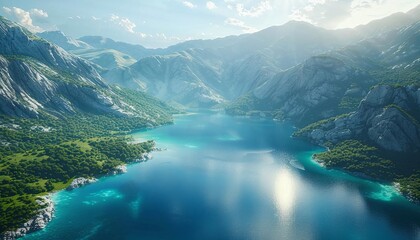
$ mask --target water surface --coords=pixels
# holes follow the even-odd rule
[[[289,138],[293,130],[292,125],[267,120],[231,117],[218,113],[201,113],[177,117],[175,124],[148,131],[137,132],[132,136],[138,141],[154,138],[159,146],[168,150],[154,153],[154,159],[145,163],[131,165],[126,174],[102,179],[97,183],[70,192],[63,191],[55,195],[56,209],[55,219],[44,230],[27,236],[24,240],[35,239],[128,239],[221,239],[420,239],[420,209],[400,196],[389,186],[353,177],[338,171],[323,169],[311,160],[311,155],[321,149],[300,140]]]

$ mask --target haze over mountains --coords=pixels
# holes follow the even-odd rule
[[[74,39],[59,32],[45,32],[37,35],[62,47],[58,48],[30,34],[16,31],[16,26],[8,30],[3,19],[3,42],[7,40],[9,35],[18,34],[20,41],[13,41],[13,53],[2,50],[5,55],[25,55],[32,64],[17,66],[6,57],[3,61],[6,75],[19,85],[22,78],[36,79],[31,90],[20,87],[22,98],[12,91],[5,91],[2,112],[15,115],[33,116],[39,107],[51,108],[59,112],[74,112],[75,108],[95,109],[101,111],[128,114],[113,98],[113,93],[103,81],[123,87],[139,90],[163,100],[191,107],[225,107],[229,114],[269,114],[279,119],[288,119],[301,126],[326,118],[356,110],[359,103],[366,95],[371,87],[381,83],[401,84],[418,83],[420,40],[419,32],[420,6],[406,13],[397,13],[390,16],[353,29],[328,30],[303,22],[292,21],[281,26],[271,27],[255,33],[209,40],[193,40],[162,49],[147,49],[141,46],[119,42],[96,36],[90,36]],[[47,80],[58,74],[58,70],[73,73],[83,86],[81,93],[94,100],[85,105],[76,103],[80,98],[72,95],[76,91],[68,90],[69,86],[74,87],[74,83],[52,83]],[[27,71],[14,71],[16,67],[27,67]],[[84,61],[71,54],[77,55],[88,60]],[[35,89],[50,89],[44,93]],[[32,74],[32,76],[19,76],[19,74]]]
[[[293,21],[281,26],[271,27],[256,33],[233,36],[211,40],[192,40],[162,49],[147,49],[139,45],[132,45],[100,37],[83,37],[77,40],[64,36],[61,32],[38,34],[66,49],[99,65],[102,76],[110,83],[144,91],[166,101],[173,101],[191,107],[207,107],[234,100],[263,85],[270,88],[268,81],[273,82],[276,75],[290,75],[283,72],[302,63],[311,57],[342,48],[349,45],[358,43],[353,51],[363,51],[363,45],[359,42],[414,23],[419,20],[419,7],[406,13],[397,13],[390,16],[353,29],[329,30],[319,28],[307,23]],[[381,46],[393,37],[381,36],[384,38],[370,40],[373,48],[368,51],[387,51],[390,46]],[[358,60],[349,59],[348,52],[346,57],[336,57],[347,65]],[[270,97],[258,95],[258,99]],[[379,62],[378,55],[374,61]],[[138,60],[133,65],[133,59]],[[362,58],[371,56],[357,56]]]
[[[12,239],[43,227],[52,217],[41,213],[34,217],[34,212],[40,208],[36,196],[65,188],[73,178],[107,175],[132,161],[146,160],[147,153],[156,149],[152,141],[135,144],[125,135],[130,131],[172,123],[172,113],[180,113],[173,106],[190,108],[222,109],[228,114],[285,120],[297,127],[295,135],[329,148],[315,157],[326,167],[336,168],[372,178],[399,184],[399,191],[413,201],[420,202],[420,173],[418,162],[420,158],[420,6],[406,13],[398,13],[352,29],[328,30],[303,22],[293,21],[254,33],[208,40],[192,40],[162,49],[150,49],[97,36],[87,36],[75,39],[59,31],[34,34],[18,24],[0,16],[0,174],[1,212],[8,216],[1,219],[0,230]],[[40,225],[38,218],[44,219]]]

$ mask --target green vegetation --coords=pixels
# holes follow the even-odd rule
[[[397,179],[397,181],[400,185],[400,191],[405,195],[411,198],[416,201],[416,200],[419,201],[420,197],[420,172],[416,172],[418,173],[412,175],[408,177],[402,178]]]
[[[338,119],[346,117],[350,115],[349,112],[348,114],[344,114],[326,119],[321,120],[306,126],[298,130],[297,132],[293,133],[293,136],[296,137],[300,137],[304,135],[305,134],[309,133],[313,130],[318,128],[328,123],[330,123]]]
[[[362,99],[361,97],[356,97],[344,96],[341,100],[338,107],[341,109],[349,111],[355,110],[359,104]]]
[[[398,154],[384,151],[372,146],[368,143],[358,140],[346,140],[335,145],[329,144],[329,151],[317,154],[314,155],[314,158],[325,166],[325,167],[341,169],[349,172],[362,174],[366,177],[370,177],[381,180],[397,182],[400,184],[402,193],[411,198],[416,200],[420,199],[420,181],[418,169],[418,159],[408,154]]]
[[[57,119],[46,116],[39,119],[13,118],[5,116],[0,116],[0,232],[13,229],[31,218],[40,207],[36,202],[37,197],[52,191],[66,188],[74,178],[81,177],[101,176],[110,172],[117,166],[134,160],[144,153],[149,152],[154,148],[154,141],[133,144],[130,138],[123,136],[132,130],[156,126],[169,123],[172,119],[168,111],[176,111],[158,101],[141,94],[136,97],[137,92],[114,89],[125,100],[126,105],[133,105],[137,108],[141,109],[145,112],[134,117],[120,117],[100,115],[79,114],[62,119]],[[158,105],[153,107],[154,102]]]
[[[417,69],[413,67],[414,68],[403,68],[391,69],[385,68],[377,70],[373,70],[369,71],[369,74],[376,79],[377,79],[378,83],[376,84],[387,85],[391,85],[396,87],[403,86],[413,85],[416,86],[420,86],[420,71]]]
[[[415,113],[411,113],[407,111],[399,106],[395,104],[390,104],[392,105],[389,105],[385,107],[386,109],[390,108],[394,108],[398,110],[403,114],[409,119],[410,119],[410,121],[416,125],[418,126],[416,127],[420,127],[420,123],[417,121],[416,117],[412,116],[415,115],[419,115]]]
[[[224,107],[227,114],[236,115],[249,115],[250,112],[257,109],[262,111],[271,109],[267,106],[269,105],[266,101],[259,99],[256,97],[251,93],[248,94],[240,98]]]
[[[342,169],[351,172],[356,172],[365,174],[368,176],[379,179],[389,178],[392,174],[393,162],[382,156],[380,151],[375,147],[373,147],[356,140],[346,140],[336,145],[329,151],[313,155],[316,159],[327,167]]]

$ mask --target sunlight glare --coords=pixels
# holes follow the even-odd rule
[[[275,183],[275,194],[276,206],[279,212],[280,217],[284,220],[289,221],[292,213],[294,209],[294,205],[296,196],[296,183],[294,177],[289,170],[285,169],[281,169],[277,175]]]

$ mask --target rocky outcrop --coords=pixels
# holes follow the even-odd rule
[[[134,160],[134,162],[144,162],[152,159],[153,158],[152,154],[148,153],[143,153],[139,158]],[[159,151],[158,149],[157,151]]]
[[[420,112],[420,88],[412,86],[404,87],[395,87],[383,85],[372,89],[362,101],[356,111],[347,116],[331,119],[304,133],[305,136],[320,144],[327,142],[337,143],[346,139],[364,139],[374,143],[383,149],[399,152],[418,152],[420,148],[420,126],[418,116]]]
[[[123,174],[127,172],[127,166],[125,165],[121,165],[116,167],[115,168],[111,173],[111,175],[114,175]]]
[[[45,228],[48,222],[52,220],[54,212],[54,204],[52,200],[50,195],[41,197],[37,201],[37,203],[42,206],[42,207],[35,216],[22,225],[22,226],[14,231],[8,231],[2,234],[1,239],[6,240],[13,240],[35,231]]]
[[[88,184],[96,182],[98,180],[95,178],[86,178],[80,177],[75,179],[74,179],[71,184],[67,187],[67,190],[71,191],[72,190],[83,186]]]
[[[300,65],[278,74],[273,78],[254,90],[252,95],[260,102],[264,102],[268,106],[258,106],[263,109],[265,107],[269,110],[275,110],[281,113],[283,118],[290,119],[297,125],[307,124],[321,119],[330,117],[341,113],[339,106],[344,97],[349,97],[361,99],[366,92],[360,89],[365,89],[366,85],[369,81],[369,77],[340,60],[336,58],[328,56],[318,56],[310,58]]]

